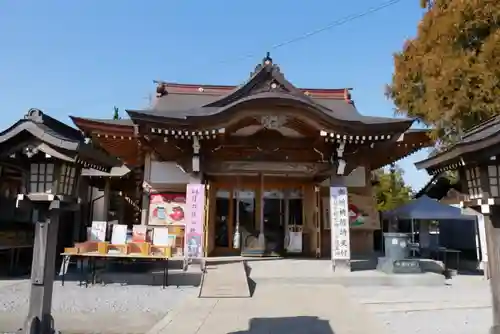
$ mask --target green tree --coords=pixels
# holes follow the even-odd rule
[[[404,171],[399,166],[395,166],[394,171],[394,175],[392,175],[390,170],[379,169],[375,171],[375,175],[378,181],[378,183],[375,188],[377,203],[377,210],[382,211],[391,210],[400,206],[408,202],[412,199],[413,193],[411,187],[405,184],[403,177]]]
[[[119,111],[118,107],[115,106],[114,109],[114,113],[113,118],[114,120],[118,120],[122,118],[119,115]]]
[[[396,107],[396,113],[409,117],[417,118],[432,129],[432,136],[438,140],[438,146],[446,146],[454,141],[477,123],[500,113],[500,0],[421,0],[422,5],[427,8],[418,27],[416,37],[405,42],[402,51],[394,55],[395,69],[391,83],[387,88],[387,95],[393,100]]]

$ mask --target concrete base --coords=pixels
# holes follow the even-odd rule
[[[377,270],[381,271],[387,274],[418,274],[423,272],[419,259],[412,259],[394,260],[389,258],[383,257],[378,257]]]
[[[500,325],[492,325],[489,332],[491,334],[500,334]]]
[[[422,287],[429,286],[444,286],[446,282],[446,278],[440,274],[431,273],[409,274],[387,274],[376,271],[368,272],[356,272],[344,274],[334,274],[329,277],[253,277],[250,274],[250,279],[256,283],[258,289],[260,284],[272,283],[273,284],[277,282],[281,284],[304,285],[339,285],[347,287],[387,286],[395,287],[418,286]]]
[[[265,249],[266,241],[265,242],[265,237],[264,233],[260,232],[258,238],[258,244],[259,248],[264,249]]]
[[[283,259],[275,259],[277,260],[257,261],[246,261],[249,268],[249,277],[256,285],[256,291],[259,289],[259,285],[266,283],[327,285],[364,286],[444,286],[446,279],[442,274],[433,273],[405,274],[396,275],[368,269],[352,271],[341,271],[333,272],[331,260],[284,259]]]
[[[335,260],[333,261],[332,262],[332,268],[333,272],[338,273],[346,273],[351,272],[351,264],[350,260]]]

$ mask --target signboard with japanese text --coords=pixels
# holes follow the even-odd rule
[[[196,258],[203,257],[203,245],[205,210],[204,206],[205,202],[205,186],[202,184],[187,184],[186,201],[187,213],[186,222],[186,237],[184,253],[188,258]]]
[[[331,235],[331,251],[332,261],[339,260],[350,260],[350,231],[349,216],[348,193],[346,187],[330,187],[330,209]]]

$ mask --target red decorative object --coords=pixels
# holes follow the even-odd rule
[[[181,221],[183,220],[185,216],[183,208],[179,206],[177,206],[172,208],[172,212],[169,215],[172,220],[177,221]]]

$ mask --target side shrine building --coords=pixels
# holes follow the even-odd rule
[[[268,55],[255,69],[244,84],[236,86],[156,82],[156,98],[148,110],[126,110],[131,119],[93,119],[72,117],[73,122],[95,145],[122,160],[126,167],[115,168],[115,173],[87,173],[90,182],[109,193],[114,191],[127,200],[129,209],[118,217],[120,223],[169,226],[169,234],[181,229],[185,215],[186,189],[188,184],[204,184],[204,253],[209,256],[240,255],[279,255],[297,253],[313,257],[330,257],[332,245],[330,233],[329,199],[331,186],[346,186],[348,190],[351,253],[367,254],[374,250],[374,231],[381,229],[372,185],[371,172],[432,144],[425,131],[410,130],[413,120],[365,116],[359,113],[348,89],[312,89],[295,87]]]

